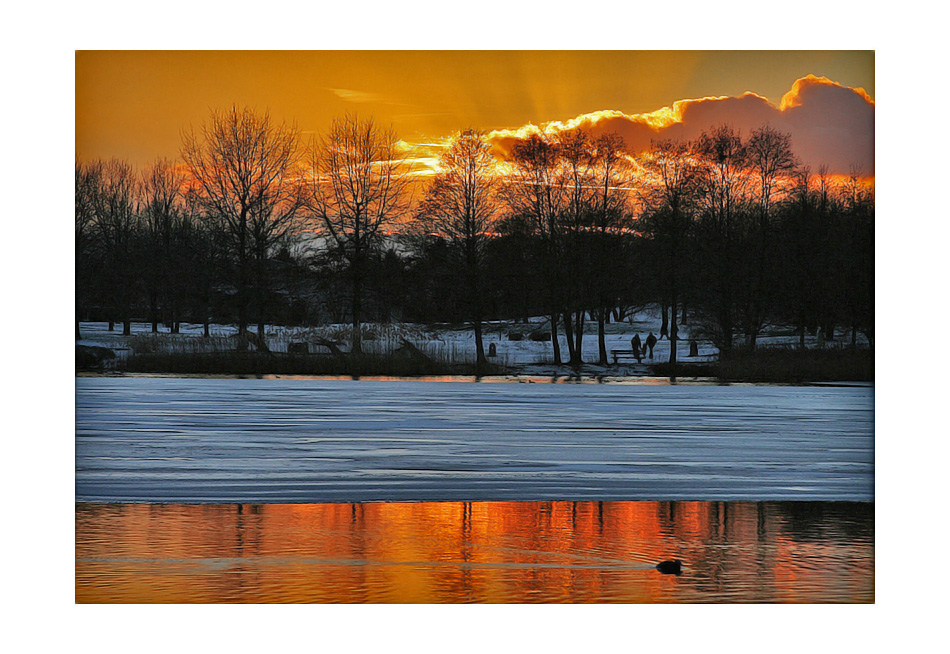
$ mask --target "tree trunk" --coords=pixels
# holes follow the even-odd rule
[[[127,336],[131,335],[131,320],[127,319],[126,318],[123,322],[123,335]]]
[[[362,353],[361,338],[361,290],[361,281],[358,271],[354,280],[352,303],[352,326],[351,353]]]
[[[721,307],[717,319],[719,327],[721,344],[721,351],[730,352],[733,348],[734,342],[734,331],[732,322],[729,316],[728,304],[727,307]]]
[[[582,348],[585,325],[585,317],[586,313],[583,309],[576,313],[575,336],[575,352],[576,358],[575,365],[579,365],[583,364],[583,352]]]
[[[479,281],[479,263],[474,248],[467,248],[465,263],[467,268],[468,284],[471,297],[473,323],[475,335],[476,357],[476,367],[479,372],[486,366],[487,362],[485,355],[482,330],[482,314],[481,287]]]
[[[82,339],[80,327],[80,322],[78,318],[75,321],[75,338],[77,341]]]
[[[670,341],[670,353],[669,362],[671,365],[671,377],[675,378],[675,365],[677,361],[677,348],[678,332],[676,312],[676,300],[674,296],[671,306],[671,319],[669,339]]]
[[[265,258],[266,260],[266,251],[261,251],[258,246],[255,256],[256,296],[258,327],[258,335],[262,342],[265,336],[265,323],[266,313],[265,309],[267,288],[266,269]]]
[[[157,298],[155,293],[151,291],[150,296],[151,327],[151,331],[153,334],[158,332],[158,315]]]
[[[602,307],[598,314],[598,334],[599,364],[602,365],[608,365],[608,360],[605,339],[605,325],[607,320],[609,320],[609,311],[606,307]]]
[[[246,262],[243,257],[239,264],[240,268],[238,296],[238,331],[239,335],[246,338],[247,334],[248,321],[247,312],[247,285]]]
[[[247,311],[248,300],[247,295],[248,279],[247,222],[246,210],[242,209],[240,218],[239,237],[239,251],[238,256],[239,260],[238,317],[238,334],[244,338],[239,339],[239,343],[246,343],[248,322]]]
[[[561,357],[557,326],[557,316],[556,312],[552,312],[550,319],[551,327],[551,332],[552,342],[554,361],[555,365],[561,365]]]
[[[476,367],[480,372],[487,362],[484,351],[482,330],[482,326],[480,317],[476,317],[474,321],[475,342],[476,350]]]
[[[829,320],[826,324],[822,330],[822,332],[826,341],[835,341],[835,327],[834,322]]]
[[[571,314],[568,312],[564,312],[563,315],[564,328],[568,346],[569,360],[569,365],[573,365],[575,363],[576,359],[573,322]]]
[[[669,335],[668,308],[667,304],[662,304],[662,321],[660,331],[660,338],[661,340],[664,336],[668,337]]]

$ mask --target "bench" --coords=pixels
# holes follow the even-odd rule
[[[638,364],[642,361],[643,355],[642,351],[639,353],[632,349],[627,350],[619,349],[613,349],[611,352],[614,364],[618,364],[618,358],[636,358]]]

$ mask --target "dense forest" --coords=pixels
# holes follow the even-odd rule
[[[874,196],[857,171],[845,177],[799,164],[789,136],[765,124],[747,135],[721,124],[692,141],[659,141],[648,152],[631,154],[615,134],[593,135],[578,129],[555,134],[539,130],[500,154],[484,132],[461,130],[441,150],[434,174],[423,174],[395,133],[366,118],[342,116],[323,134],[306,143],[296,127],[243,107],[213,113],[200,130],[183,134],[179,161],[159,160],[141,171],[121,160],[76,161],[75,189],[76,339],[81,339],[80,321],[107,321],[128,334],[132,320],[171,325],[173,333],[181,324],[237,323],[240,333],[256,339],[266,324],[307,325],[393,321],[463,323],[474,327],[479,361],[483,361],[482,322],[548,317],[555,363],[580,363],[583,338],[599,338],[600,362],[606,362],[605,325],[648,303],[663,306],[665,336],[675,340],[684,321],[723,351],[756,347],[757,338],[771,325],[794,326],[804,347],[805,333],[856,343],[859,332],[873,344]],[[359,328],[352,330],[351,351],[361,351]]]

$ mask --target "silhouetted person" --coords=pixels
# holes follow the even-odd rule
[[[631,345],[635,356],[640,357],[640,353],[642,345],[641,344],[641,340],[639,334],[635,334],[635,335],[631,340]]]
[[[698,345],[695,339],[691,339],[689,343],[689,357],[698,357]]]
[[[649,349],[649,358],[653,360],[653,351],[657,341],[656,337],[650,332],[646,340],[646,345]]]

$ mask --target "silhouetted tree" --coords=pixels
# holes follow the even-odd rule
[[[874,189],[864,184],[857,170],[852,170],[844,188],[844,209],[838,241],[844,253],[841,285],[845,290],[843,304],[851,334],[851,345],[856,346],[857,334],[860,330],[867,336],[869,344],[873,344],[874,328],[874,276],[873,271],[874,249]]]
[[[533,134],[515,144],[511,155],[513,170],[505,179],[501,192],[512,214],[529,218],[532,235],[539,239],[543,253],[542,269],[546,284],[546,302],[551,324],[552,346],[555,365],[561,363],[557,326],[562,300],[562,289],[558,274],[559,270],[560,242],[561,233],[559,221],[566,201],[566,184],[560,169],[560,149],[558,144],[551,139],[537,134]]]
[[[495,188],[495,164],[490,145],[482,132],[469,129],[455,135],[446,149],[440,153],[437,173],[430,183],[425,196],[416,213],[416,222],[426,234],[446,240],[449,245],[455,269],[459,270],[465,285],[475,337],[477,367],[483,367],[486,362],[482,337],[483,303],[483,270],[487,247],[496,217]]]
[[[774,270],[775,258],[770,256],[774,245],[770,221],[772,204],[778,191],[789,185],[781,183],[796,169],[797,163],[792,151],[790,134],[777,131],[767,124],[753,131],[745,147],[746,158],[749,171],[759,184],[758,201],[759,217],[756,233],[756,258],[752,272],[753,280],[749,301],[745,309],[745,331],[749,339],[749,348],[755,349],[756,341],[775,300],[773,291],[776,285],[769,277]]]
[[[267,113],[260,114],[246,107],[233,106],[225,111],[213,111],[208,122],[203,125],[199,136],[192,131],[183,134],[181,154],[200,191],[205,216],[219,221],[226,229],[237,266],[235,278],[238,298],[238,328],[241,335],[246,336],[253,273],[257,272],[259,344],[265,347],[260,301],[263,290],[264,259],[269,249],[287,229],[297,214],[303,199],[297,164],[299,133],[295,125],[275,124]]]
[[[668,299],[670,311],[668,335],[670,342],[670,364],[676,364],[678,332],[677,315],[683,285],[681,271],[686,244],[692,225],[702,179],[702,170],[694,159],[694,151],[688,142],[666,140],[655,143],[640,163],[651,178],[643,197],[646,212],[642,221],[642,229],[651,235],[658,249],[656,254],[662,261],[660,268],[663,272],[666,290],[663,297]],[[664,321],[667,314],[664,301]]]
[[[385,230],[407,211],[409,204],[408,185],[411,178],[395,132],[380,127],[374,121],[349,114],[333,121],[326,136],[314,142],[311,153],[312,173],[312,188],[307,204],[308,213],[331,247],[346,264],[350,275],[352,334],[351,352],[362,352],[361,337],[362,306],[367,259],[373,249],[378,247]]]
[[[94,195],[94,224],[99,245],[102,249],[104,269],[104,283],[110,308],[110,315],[116,315],[123,324],[123,335],[131,334],[132,303],[136,296],[137,282],[134,267],[134,251],[138,217],[136,173],[128,162],[113,159],[103,164],[98,190]]]
[[[593,147],[594,177],[598,183],[597,196],[599,206],[593,212],[593,234],[595,241],[593,257],[594,287],[593,293],[596,300],[596,313],[598,321],[598,348],[600,365],[608,365],[605,324],[609,321],[610,312],[619,302],[625,286],[624,278],[631,276],[631,272],[625,269],[625,260],[630,254],[628,244],[632,237],[632,221],[628,218],[627,189],[623,188],[627,182],[628,166],[624,152],[625,146],[622,137],[613,133],[607,133],[594,140]]]
[[[747,161],[745,147],[739,134],[731,127],[723,125],[701,135],[694,144],[693,153],[702,170],[699,192],[701,210],[697,224],[697,242],[700,247],[698,254],[704,265],[698,273],[701,285],[697,295],[697,308],[706,331],[720,349],[727,351],[732,349],[739,318],[740,300],[748,294],[748,272],[744,268],[744,252],[742,241],[747,230],[748,213],[747,182]]]
[[[141,215],[143,226],[143,253],[152,325],[152,332],[156,332],[159,319],[159,303],[171,324],[173,334],[178,332],[182,291],[182,276],[187,272],[178,265],[184,246],[180,239],[182,217],[180,207],[181,195],[186,177],[168,159],[160,159],[146,170],[142,178],[141,192],[142,196]]]
[[[97,196],[102,182],[102,162],[83,163],[77,160],[75,166],[75,268],[76,280],[75,311],[75,340],[81,340],[80,323],[81,314],[85,304],[95,292],[91,287],[93,280],[93,272],[91,268],[91,258],[93,254]]]
[[[812,188],[813,176],[809,167],[803,167],[795,174],[795,183],[788,199],[780,208],[779,243],[779,258],[782,264],[776,290],[781,294],[779,316],[796,325],[801,349],[805,349],[805,337],[808,326],[815,323],[820,295],[821,282],[820,275],[821,268],[820,261],[821,245],[818,238],[818,214],[816,193]]]
[[[557,218],[559,223],[555,243],[559,252],[557,267],[561,284],[560,293],[569,353],[569,364],[576,366],[583,363],[582,352],[585,316],[591,298],[595,293],[593,288],[594,278],[593,271],[596,264],[592,257],[592,227],[596,215],[600,190],[595,172],[595,154],[591,140],[585,131],[578,129],[561,134],[558,140],[561,174],[564,180],[565,203]]]

